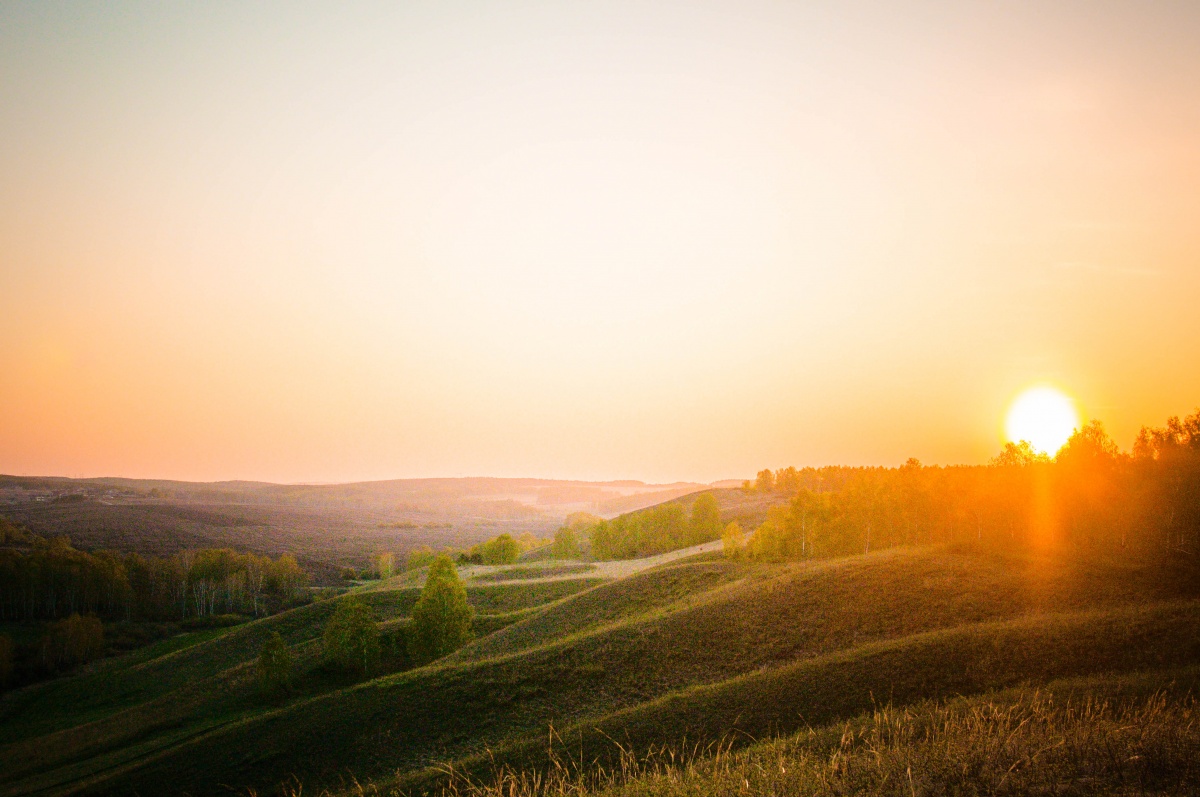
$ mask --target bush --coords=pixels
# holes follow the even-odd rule
[[[725,528],[722,534],[723,548],[723,553],[726,558],[735,560],[743,557],[745,549],[744,536],[738,523],[736,522],[730,522]]]
[[[413,611],[408,638],[408,650],[414,664],[423,664],[446,655],[463,646],[472,638],[471,625],[472,611],[467,601],[466,591],[451,559],[443,554],[431,565],[428,577]]]
[[[410,551],[407,557],[405,566],[406,570],[416,570],[430,565],[438,557],[429,546],[421,546]]]
[[[272,695],[286,692],[291,688],[293,665],[293,657],[290,649],[278,632],[273,632],[264,644],[257,662],[257,670],[260,689],[264,694]]]
[[[338,669],[361,674],[371,671],[378,662],[380,651],[380,634],[372,609],[355,597],[341,601],[325,628],[323,637],[324,655],[327,662]]]
[[[231,627],[247,622],[249,618],[236,614],[220,614],[188,618],[180,623],[181,628],[189,631]]]
[[[6,687],[12,676],[14,665],[13,643],[9,637],[0,635],[0,688]]]
[[[103,651],[103,627],[100,620],[94,616],[83,617],[73,613],[69,618],[52,623],[48,626],[41,643],[41,654],[43,665],[49,670],[68,668],[89,662],[100,657]]]
[[[521,552],[521,547],[513,537],[506,533],[498,536],[486,542],[481,546],[479,551],[483,564],[492,565],[498,565],[515,563],[518,559]]]
[[[573,559],[578,558],[580,554],[578,537],[574,530],[565,525],[556,532],[550,555],[556,559]]]

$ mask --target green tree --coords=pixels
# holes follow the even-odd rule
[[[82,616],[73,613],[69,618],[50,624],[42,640],[41,648],[43,663],[47,668],[52,670],[87,663],[99,657],[103,651],[103,627],[101,621],[95,616]]]
[[[324,655],[327,662],[340,669],[361,674],[370,671],[377,664],[380,653],[380,633],[372,609],[356,598],[349,598],[340,601],[336,611],[324,628]]]
[[[380,579],[390,579],[394,572],[394,556],[392,552],[381,552],[375,554],[372,558],[372,570],[376,573]]]
[[[480,551],[483,563],[490,565],[511,564],[517,561],[521,552],[521,547],[511,535],[505,533],[484,543]]]
[[[472,637],[471,625],[472,611],[467,601],[466,591],[449,556],[442,555],[431,565],[428,577],[412,613],[412,622],[409,628],[408,642],[410,657],[418,666],[446,655],[467,643]]]
[[[744,535],[737,521],[728,524],[722,532],[723,553],[726,558],[735,560],[743,557],[745,549]]]
[[[14,667],[13,645],[11,639],[7,636],[0,635],[0,688],[6,687],[11,678]]]
[[[559,559],[574,559],[580,556],[578,536],[574,530],[567,526],[563,526],[556,532],[551,551],[552,558]]]
[[[710,493],[706,492],[698,496],[693,504],[690,521],[689,536],[688,544],[696,544],[715,539],[721,533],[720,514],[720,507],[715,497]]]
[[[265,694],[277,694],[287,692],[291,687],[293,668],[293,658],[291,650],[278,632],[273,632],[264,644],[257,662],[257,671],[260,689]]]
[[[437,556],[431,547],[426,545],[415,548],[409,552],[406,560],[405,569],[410,571],[422,568],[431,564],[435,560]]]

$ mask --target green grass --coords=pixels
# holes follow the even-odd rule
[[[544,565],[525,565],[509,567],[495,572],[478,575],[471,577],[470,582],[489,582],[524,579],[534,579],[586,573],[595,571],[597,566],[590,564],[557,564],[549,563]]]
[[[210,729],[275,709],[258,698],[253,664],[267,635],[278,630],[295,650],[301,676],[301,695],[350,686],[349,682],[319,675],[321,630],[337,599],[310,605],[234,628],[216,629],[177,636],[122,657],[103,661],[76,676],[40,684],[5,696],[0,702],[0,793],[6,793],[19,778],[31,787],[34,782],[65,782],[151,754]],[[477,610],[477,633],[487,634],[525,618],[540,605],[593,585],[594,580],[525,585],[493,585],[468,588],[468,598]],[[406,616],[420,593],[417,589],[360,593],[389,624]]]
[[[475,660],[516,652],[576,633],[647,613],[681,601],[694,600],[713,587],[735,580],[745,574],[745,569],[726,562],[697,564],[673,565],[642,572],[616,582],[606,583],[576,595],[571,600],[549,605],[544,610],[500,632],[479,640],[455,654],[451,661]]]
[[[941,694],[970,693],[1020,682],[1099,672],[1189,664],[1200,660],[1200,604],[1191,601],[1196,584],[1176,574],[980,555],[944,550],[895,551],[816,564],[740,567],[716,562],[667,567],[581,592],[511,624],[447,661],[299,701],[274,713],[244,717],[96,784],[96,788],[151,791],[167,782],[187,783],[198,794],[215,792],[223,782],[268,787],[296,774],[314,785],[352,773],[363,779],[399,771],[414,784],[427,783],[429,765],[453,760],[472,773],[491,759],[535,765],[548,723],[573,736],[588,755],[599,755],[612,744],[591,727],[635,744],[718,737],[733,728],[765,734],[860,713],[876,699],[905,702]]]

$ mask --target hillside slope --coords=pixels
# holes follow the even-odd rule
[[[92,785],[96,793],[146,792],[165,782],[185,783],[197,794],[220,792],[221,784],[242,784],[264,788],[296,775],[309,783],[334,782],[348,771],[363,779],[401,772],[413,778],[432,763],[457,760],[469,767],[486,748],[519,762],[533,758],[530,739],[543,735],[548,724],[577,732],[586,748],[590,726],[643,743],[718,735],[742,724],[759,731],[780,730],[804,717],[834,718],[860,712],[872,694],[905,701],[934,694],[969,692],[1031,679],[1192,663],[1199,660],[1200,614],[1192,579],[1111,566],[1085,566],[928,549],[891,551],[843,560],[791,565],[692,569],[696,583],[671,594],[684,572],[667,567],[644,575],[664,580],[653,590],[636,578],[586,591],[504,628],[494,636],[432,666],[363,683],[230,723],[177,747],[117,769]]]

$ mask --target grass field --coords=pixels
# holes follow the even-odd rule
[[[319,662],[319,636],[338,599],[319,602],[237,627],[196,632],[169,639],[122,657],[103,661],[74,676],[40,684],[6,695],[0,702],[0,793],[21,793],[27,787],[73,779],[139,757],[224,724],[279,708],[264,704],[257,694],[253,663],[267,636],[277,631],[293,646],[302,673],[313,673]],[[477,633],[490,633],[520,619],[539,604],[554,601],[597,583],[584,580],[516,586],[504,585],[470,587],[467,595],[477,612]],[[365,591],[360,594],[382,620],[403,621],[419,595],[417,588],[388,591]],[[301,677],[301,694],[345,688],[351,684],[311,675]],[[31,779],[25,786],[15,787],[10,781]]]
[[[476,640],[449,657],[422,668],[358,681],[331,676],[320,668],[320,630],[339,599],[325,601],[234,628],[202,632],[101,664],[79,675],[16,692],[0,702],[0,794],[152,794],[167,784],[184,784],[192,794],[216,794],[233,784],[267,793],[285,781],[332,788],[352,777],[408,792],[447,787],[446,766],[478,785],[501,765],[523,773],[557,767],[546,742],[550,728],[577,756],[603,770],[623,766],[619,741],[626,751],[774,737],[855,717],[889,702],[897,706],[1074,678],[1111,677],[1200,666],[1200,586],[1188,571],[1149,571],[1116,563],[1079,564],[949,548],[895,549],[865,556],[796,564],[752,564],[710,560],[672,562],[613,581],[555,578],[469,585],[469,599],[477,611]],[[298,690],[287,702],[267,703],[255,691],[253,662],[267,635],[277,630],[292,647],[301,673]],[[405,623],[419,590],[400,579],[359,592],[388,626]]]
[[[857,715],[880,701],[908,702],[1062,678],[1200,663],[1200,599],[1186,573],[1150,573],[1113,564],[1084,566],[947,549],[903,550],[810,564],[750,565],[716,561],[674,563],[612,582],[552,581],[470,588],[479,615],[476,642],[432,666],[357,683],[322,681],[284,705],[263,705],[251,699],[249,663],[267,633],[279,629],[306,665],[315,665],[320,624],[333,606],[319,604],[224,632],[215,638],[127,667],[113,667],[106,700],[84,698],[92,672],[5,703],[3,764],[26,762],[5,776],[6,793],[28,793],[38,787],[113,793],[147,792],[166,781],[184,782],[199,795],[233,783],[265,789],[294,776],[319,787],[351,774],[413,789],[439,786],[437,765],[452,762],[460,771],[477,777],[501,761],[517,768],[547,766],[544,738],[550,725],[587,758],[607,763],[618,738],[633,750],[669,742],[716,740],[732,732],[760,737]],[[363,592],[381,616],[401,622],[418,593],[408,588]]]
[[[565,743],[547,750],[554,765],[542,770],[515,770],[500,765],[479,778],[458,770],[449,774],[439,793],[467,797],[557,797],[592,795],[695,797],[740,794],[865,795],[907,797],[917,794],[1067,795],[1188,794],[1200,789],[1200,725],[1194,694],[1200,682],[1200,668],[1190,668],[1145,674],[1069,679],[945,701],[922,701],[903,707],[881,706],[850,719],[747,745],[730,736],[711,743],[641,755],[618,749],[614,764],[581,766]],[[392,792],[385,784],[369,784],[380,793]]]

